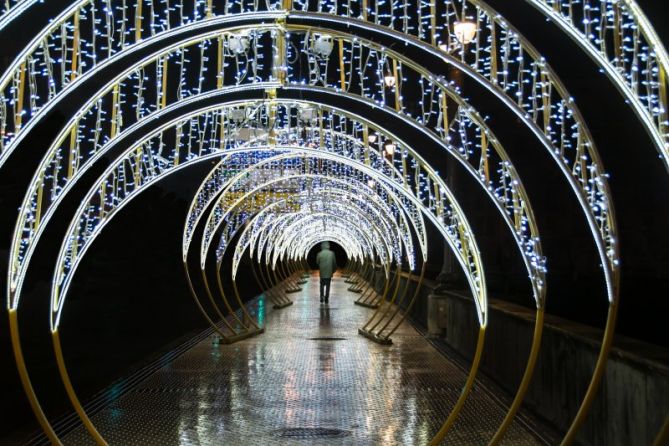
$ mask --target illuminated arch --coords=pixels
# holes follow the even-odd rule
[[[566,108],[570,110],[569,115],[575,118],[581,131],[579,135],[583,134],[581,139],[577,144],[577,151],[585,151],[576,155],[577,162],[573,166],[571,175],[578,178],[578,181],[570,176],[568,169],[564,165],[559,164],[577,195],[580,203],[586,213],[601,259],[608,267],[604,269],[609,300],[614,302],[617,291],[617,253],[615,227],[612,209],[612,202],[608,197],[608,190],[605,177],[601,171],[601,163],[584,124],[577,110],[572,105],[559,81],[549,68],[544,67],[547,74],[546,81],[555,85],[555,89],[561,98],[561,108]],[[545,100],[538,105],[534,100],[531,105],[535,111],[541,106],[544,110],[543,115],[543,131],[551,136],[551,118],[544,111],[549,108]],[[506,102],[527,125],[534,126],[534,131],[537,136],[541,133],[539,127],[532,122],[520,108],[507,100]],[[544,137],[543,142],[556,160],[563,161],[559,158],[564,157],[564,149],[570,145],[561,143],[559,148],[552,149],[553,144]],[[497,74],[494,69],[488,74],[495,77],[495,81],[488,85],[482,75],[477,79],[501,97],[499,91],[495,91],[497,80]],[[507,29],[508,25],[490,13],[490,9],[482,8],[478,4],[479,10],[490,16],[495,25]],[[534,280],[535,292],[535,298],[539,303],[541,299],[542,280],[538,278]],[[564,139],[569,132],[565,133],[564,124],[566,117],[563,112],[561,119],[563,129],[560,137]],[[539,57],[537,52],[529,46],[529,56],[535,60]],[[319,18],[323,21],[330,22],[343,21],[333,17]],[[459,62],[454,58],[447,57],[443,60],[458,66]],[[399,108],[399,87],[396,91],[396,104]],[[517,34],[513,29],[506,33],[513,38]],[[589,165],[588,157],[583,156],[586,151],[593,162]],[[310,15],[296,13],[300,17],[304,19]],[[472,68],[464,67],[465,72],[470,73]],[[433,35],[432,44],[436,43]],[[478,58],[475,69],[478,69]],[[342,88],[345,83],[342,77]],[[386,30],[385,34],[393,34]],[[556,152],[560,153],[560,157],[556,156]],[[535,112],[534,118],[538,119]],[[473,73],[475,79],[477,74]],[[541,64],[545,65],[542,59]],[[592,172],[596,173],[591,177]],[[444,58],[443,54],[439,55]]]
[[[669,86],[669,57],[665,48],[649,21],[635,0],[609,1],[592,4],[571,0],[560,2],[553,0],[526,0],[534,7],[555,24],[566,34],[592,59],[609,78],[630,105],[652,139],[666,167],[669,168],[669,104],[667,94]],[[603,42],[613,43],[613,51],[608,45]],[[631,38],[632,44],[627,44]]]
[[[543,261],[541,258],[535,259],[539,261],[531,260],[533,261],[527,260],[535,255],[532,251],[528,251],[523,248],[522,249],[519,243],[519,248],[521,248],[521,252],[526,255],[526,265],[530,265],[538,271],[541,272],[543,268]],[[530,241],[529,245],[526,245],[531,249],[538,249],[538,244],[537,246],[538,238],[535,242],[535,240]],[[539,337],[535,335],[535,340],[533,341],[533,345],[537,346],[538,349],[539,341]],[[537,282],[533,282],[539,284],[539,290],[544,289],[541,285],[542,281]],[[517,220],[524,226],[524,223],[522,219]],[[511,226],[509,223],[508,214],[506,220],[510,227]],[[538,311],[543,311],[542,307],[538,307]],[[538,325],[539,329],[541,328],[541,325]],[[183,101],[188,103],[188,100]],[[434,138],[436,142],[438,139]],[[537,301],[539,304],[540,300]],[[527,378],[529,379],[530,374]],[[239,91],[239,88],[236,89]],[[364,104],[364,101],[361,102]],[[537,320],[539,321],[539,317]],[[536,299],[536,293],[535,296]]]
[[[66,255],[76,254],[76,259],[72,257],[67,260],[67,267],[70,274],[73,273],[79,260],[85,253],[90,244],[85,244],[74,249],[66,247],[78,238],[72,236],[74,230],[79,224],[79,217],[75,217],[70,226],[69,235],[65,238],[59,259],[59,263],[56,268],[56,277],[54,280],[54,289],[52,293],[52,306],[55,318],[52,319],[53,327],[52,333],[54,337],[54,343],[56,347],[56,351],[64,381],[68,382],[67,374],[60,350],[58,338],[58,323],[63,301],[56,298],[58,295],[64,297],[66,293],[70,275],[63,280],[62,272],[65,265],[64,261]],[[476,359],[475,364],[472,368],[461,397],[456,406],[451,414],[452,418],[456,417],[462,404],[472,386],[477,369],[478,359]],[[98,434],[81,407],[71,385],[65,384],[74,405],[76,406],[80,416],[91,433],[94,437]],[[86,236],[90,238],[100,231],[114,214],[114,211],[110,211],[106,216],[106,220],[103,223],[99,223],[92,228],[87,222],[84,227],[88,227]],[[81,205],[78,212],[79,215],[86,215],[86,211],[89,207],[88,204],[98,191],[98,187],[94,187],[88,195],[88,197]],[[485,331],[485,319],[482,319],[476,358],[480,358],[483,342],[483,334]],[[384,182],[386,186],[393,187],[395,184],[381,176],[377,179]],[[374,174],[373,170],[363,165],[358,168],[368,173]],[[117,211],[122,208],[128,201],[122,201],[113,209]],[[468,230],[465,240],[473,242],[471,232]],[[477,289],[473,287],[473,292],[485,292],[485,288]],[[159,177],[152,177],[150,181],[141,187],[145,187]],[[111,166],[106,170],[110,173],[113,172],[116,166]],[[107,179],[108,173],[101,176],[103,184]],[[344,158],[339,162],[352,164],[352,162]],[[467,264],[461,260],[462,267],[467,268]],[[403,188],[397,188],[398,192],[404,192]],[[450,233],[441,231],[445,237]],[[482,315],[486,315],[482,308],[480,309]],[[130,194],[128,198],[133,198],[135,195]],[[432,219],[433,223],[437,224],[439,222]],[[476,249],[474,244],[470,249]],[[482,280],[482,275],[476,279]],[[470,284],[473,279],[469,276]],[[469,254],[475,254],[475,252],[470,251]],[[185,162],[181,167],[188,165]],[[327,154],[319,154],[319,156],[324,156]],[[455,245],[453,249],[459,249]],[[331,154],[326,156],[335,157]],[[414,198],[413,201],[419,201]]]
[[[392,234],[396,233],[399,242],[409,239],[411,234],[402,233],[407,229],[392,217],[393,212],[382,200],[364,200],[357,194],[349,190],[351,186],[347,184],[348,188],[343,187],[338,189],[332,186],[312,199],[319,200],[338,198],[348,204],[352,202],[354,207],[374,214],[375,219],[381,222],[385,230],[385,233]],[[269,218],[267,222],[258,225],[257,221],[270,209],[270,205],[261,210],[242,231],[239,242],[236,244],[231,272],[234,280],[241,257],[248,247],[251,256],[253,252],[252,247],[258,236],[254,237],[254,232],[269,231],[269,225],[275,221]],[[308,250],[313,243],[303,238],[304,228],[300,232],[300,236],[296,237],[298,232],[284,232],[277,227],[272,230],[278,234],[280,233],[287,237],[293,235],[293,239],[284,240],[282,255],[288,254],[292,257],[299,257],[300,251]],[[410,264],[414,254],[413,247],[405,244],[405,254]],[[403,218],[404,214],[398,212],[399,216]],[[291,215],[284,215],[286,219]],[[307,224],[302,220],[300,224]],[[373,198],[369,195],[364,198]],[[275,217],[276,221],[281,217]],[[291,224],[296,224],[294,220]]]
[[[517,31],[483,2],[476,0],[450,1],[442,5],[432,1],[420,4],[417,10],[407,11],[418,16],[418,28],[412,31],[408,19],[393,21],[394,2],[368,8],[366,2],[349,4],[337,1],[318,6],[318,13],[308,12],[309,2],[288,1],[268,3],[269,9],[295,9],[307,12],[250,12],[246,17],[255,20],[261,17],[285,21],[287,30],[291,26],[311,26],[309,20],[351,25],[354,32],[364,29],[388,36],[403,35],[411,48],[434,55],[461,69],[491,91],[534,132],[553,156],[569,181],[587,217],[605,272],[608,298],[611,304],[606,334],[595,374],[585,402],[565,440],[572,438],[596,386],[612,334],[618,290],[618,248],[612,204],[604,171],[586,127],[571,98],[542,58]],[[595,9],[587,11],[614,25],[615,57],[595,45],[588,32],[582,33],[572,11],[582,5],[574,1],[558,3],[551,0],[526,0],[553,20],[601,66],[627,99],[653,139],[665,163],[669,163],[667,152],[667,54],[644,15],[633,0],[602,3],[604,10]],[[87,57],[77,25],[86,19],[84,14],[95,10],[95,0],[74,2],[49,26],[46,34],[40,33],[0,79],[0,100],[9,104],[10,111],[1,113],[0,164],[9,153],[6,146],[19,131],[28,129],[39,117],[38,109],[59,100],[61,92],[70,91],[98,63],[83,65]],[[141,9],[143,2],[139,0],[120,28],[120,46],[110,46],[106,60],[121,59],[145,43],[147,48],[170,33],[161,33],[160,25],[169,30],[171,21],[158,18],[158,24],[144,22]],[[49,86],[47,94],[37,94],[34,66],[38,57],[35,48],[42,44],[46,55],[48,48],[47,35],[59,27],[67,38],[72,33],[72,47],[66,45],[61,76],[54,77],[49,69],[49,79],[63,81]],[[214,1],[195,0],[194,16],[181,19],[173,30],[193,29],[219,23],[235,23],[233,16],[245,11],[242,3],[229,2],[224,10]],[[624,37],[631,29],[646,48],[634,48],[634,53],[648,61],[650,77],[646,92],[635,90],[634,72],[639,64],[624,62]],[[522,83],[508,78],[513,69],[497,70],[496,63],[512,64],[531,59],[532,75],[539,81],[525,97]],[[0,11],[0,29],[29,9],[35,0],[8,0]],[[454,20],[466,20],[473,9],[478,32],[469,48],[457,35],[452,25]],[[77,139],[79,130],[76,126],[64,137],[74,141],[73,159],[79,160]],[[389,58],[396,83],[401,77],[401,57]],[[442,43],[437,24],[446,30],[445,51],[436,49]],[[572,160],[562,154],[563,144],[577,150]],[[539,252],[532,267],[539,270],[545,266]],[[349,36],[333,29],[330,34],[344,40]],[[400,80],[395,92],[396,109],[400,101]],[[479,54],[488,50],[493,57],[480,61]],[[458,93],[451,99],[459,104],[459,113],[464,109]],[[217,40],[223,49],[229,35],[225,34]],[[534,240],[514,238],[519,247],[527,240],[531,247]],[[273,71],[279,81],[291,81],[282,77],[280,69]],[[553,132],[558,124],[563,128],[558,138]],[[537,280],[534,275],[535,299],[541,304],[536,288]],[[74,172],[78,167],[77,162],[67,164]],[[356,18],[343,21],[338,15]],[[452,124],[443,126],[446,132],[453,128]],[[342,89],[346,90],[346,80],[342,77]],[[6,129],[11,118],[14,129]],[[39,192],[34,190],[34,198],[39,200]],[[32,228],[18,227],[28,233]],[[36,221],[40,221],[39,204]],[[221,14],[231,14],[226,17],[215,17]],[[10,295],[10,308],[14,309]],[[412,61],[405,61],[408,68]]]

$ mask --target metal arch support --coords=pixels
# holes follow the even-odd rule
[[[498,198],[493,196],[490,188],[482,178],[480,173],[476,172],[462,157],[457,155],[458,151],[448,145],[443,146],[448,150],[467,168],[469,173],[473,175],[491,197],[493,202],[500,212],[505,221],[514,233],[514,237],[519,245],[519,249],[532,278],[533,289],[537,305],[541,305],[545,293],[543,284],[544,280],[544,269],[536,225],[526,195],[519,179],[503,150],[490,131],[485,126],[482,119],[476,117],[475,112],[446,84],[439,84],[438,79],[433,79],[448,95],[460,105],[460,109],[469,114],[475,123],[485,129],[490,147],[494,148],[501,157],[506,170],[506,174],[511,176],[513,183],[519,185],[513,189],[519,193],[520,205],[513,204],[516,223],[514,223],[508,209],[503,209]],[[531,237],[519,241],[519,227],[525,228],[525,225],[517,223],[525,218],[519,218],[518,212],[528,218]],[[71,130],[62,132],[62,138],[67,138]],[[406,59],[401,59],[408,66],[413,65]],[[92,99],[89,104],[96,103]],[[529,259],[527,253],[532,253]],[[401,55],[394,55],[401,58]]]
[[[259,193],[269,185],[279,185],[290,180],[301,180],[305,178],[313,179],[324,178],[329,181],[332,177],[317,174],[304,172],[287,176],[283,175],[278,178],[263,179],[261,183],[254,181],[251,190],[232,202],[231,203],[226,200],[226,193],[229,189],[225,189],[218,202],[211,210],[205,228],[205,235],[202,240],[201,257],[203,262],[214,234],[230,215],[234,215],[238,207],[240,207],[251,197]],[[227,248],[229,239],[234,235],[234,232],[230,232],[219,242],[217,253],[217,258],[221,261],[223,251]],[[383,246],[385,255],[392,258],[392,250],[383,237],[377,240],[377,246]],[[303,158],[305,155],[293,154],[289,157],[284,157],[285,160],[298,157]],[[265,203],[263,201],[257,205],[259,210],[265,207]],[[257,211],[252,204],[249,212]],[[234,178],[230,183],[230,187],[234,186]],[[233,227],[229,226],[231,231],[237,230]],[[275,158],[270,161],[276,161]]]
[[[362,221],[366,221],[370,227],[372,227],[375,233],[379,234],[379,239],[383,240],[384,232],[375,224],[360,210],[356,208],[346,208],[351,210],[358,218],[358,222]],[[289,234],[294,238],[296,234],[295,230],[298,225],[302,224],[302,221],[298,220],[287,226],[285,232],[278,234],[277,240],[275,245],[280,243],[282,244],[286,243]],[[336,216],[339,215],[334,213],[332,209],[326,208],[321,209],[305,218],[312,218]],[[277,261],[281,259],[281,252],[274,249],[273,268]],[[392,257],[388,256],[388,263],[393,261]]]
[[[224,343],[231,343],[262,332],[263,330],[255,323],[241,303],[238,293],[236,293],[237,301],[244,314],[244,321],[240,320],[232,308],[229,302],[218,277],[217,278],[218,288],[223,302],[228,314],[232,316],[240,326],[239,330],[232,326],[227,320],[214,299],[205,270],[202,268],[201,273],[206,293],[212,306],[222,322],[226,325],[231,334],[230,336],[224,335],[218,330]],[[190,290],[201,311],[205,312],[201,305],[190,276],[187,259],[188,255],[188,249],[187,247],[190,242],[190,238],[187,239],[187,234],[184,230],[183,264]],[[189,216],[186,222],[186,230],[189,222],[196,226],[199,219],[199,215],[194,222],[190,221],[191,212],[196,204],[194,200],[189,211]],[[221,163],[230,163],[237,160],[233,157],[237,153],[223,156]],[[249,320],[249,324],[244,323]],[[231,173],[229,170],[225,173]],[[213,328],[217,329],[215,324]]]
[[[224,253],[221,249],[217,252],[218,260],[217,265],[217,269],[220,270],[221,260]],[[233,227],[232,232],[229,230],[223,232],[222,237],[227,235],[227,238],[234,236],[235,227]],[[248,201],[250,196],[245,196],[238,201],[239,204],[243,203],[243,201]],[[274,270],[277,258],[281,256],[275,254],[273,262],[272,270]],[[283,234],[291,232],[289,228],[282,229],[279,233]],[[364,213],[357,212],[361,218],[365,218]],[[255,192],[250,193],[258,193],[263,189],[255,189]],[[238,241],[238,249],[240,248],[242,240]],[[286,201],[282,199],[277,202],[273,203],[275,204]],[[261,206],[265,206],[267,203],[263,202]],[[269,208],[269,206],[267,206],[262,209],[265,210]],[[245,243],[241,250],[246,248]],[[237,226],[243,222],[237,222]],[[234,270],[233,272],[233,284],[234,282]],[[224,245],[227,247],[227,244]],[[219,284],[220,287],[220,281]]]
[[[317,218],[326,217],[335,221],[339,221],[348,224],[345,226],[347,230],[353,230],[362,237],[357,238],[360,239],[364,236],[364,232],[357,227],[356,221],[351,219],[351,216],[336,214],[328,210],[323,210],[316,213],[311,216],[305,216],[304,219],[313,218]],[[301,224],[304,222],[299,220],[287,228],[288,232],[292,230],[296,224]],[[373,246],[372,240],[367,240],[369,246]],[[374,232],[379,232],[379,228],[374,228]],[[359,217],[361,215],[358,210],[356,213]],[[320,221],[314,222],[314,224],[320,223]],[[294,236],[294,231],[290,234]]]
[[[299,254],[299,246],[297,247],[298,251],[297,256],[302,258],[306,258],[309,248],[320,239],[326,237],[334,238],[334,241],[338,242],[344,247],[348,246],[351,258],[363,258],[365,255],[374,256],[374,247],[364,233],[359,233],[355,227],[352,228],[357,236],[353,238],[345,238],[340,234],[334,232],[328,229],[324,232],[319,227],[319,231],[312,234],[305,230],[306,237],[303,241],[303,252]],[[339,221],[332,221],[331,226],[341,227]],[[317,223],[311,222],[312,226]],[[272,228],[268,228],[264,230],[269,230]]]
[[[273,220],[270,219],[266,222],[258,221],[263,219],[266,213],[282,203],[279,201],[266,207],[255,215],[250,222],[244,229],[242,233],[235,249],[235,254],[233,258],[232,272],[234,276],[243,252],[248,248],[250,249],[250,254],[253,254],[253,246],[256,233],[265,230],[265,227],[270,227],[275,221],[282,217],[277,217]],[[369,202],[363,202],[362,200],[357,204],[360,206],[366,206],[381,218],[389,215],[393,212],[381,202],[376,200],[373,202],[378,206],[371,206]],[[330,194],[334,193],[339,194],[351,200],[358,200],[357,196],[344,189],[340,190],[331,189],[327,192]],[[295,245],[291,255],[294,256],[299,256],[299,246]],[[390,227],[395,221],[388,218],[386,221],[386,227]],[[410,256],[413,251],[412,247],[405,246],[406,251]],[[397,231],[402,232],[402,226],[397,224]],[[346,254],[353,258],[353,250]],[[403,221],[404,219],[404,213],[399,213]],[[308,242],[303,241],[303,244]]]
[[[375,245],[370,241],[369,237],[362,233],[358,234],[356,230],[356,232],[359,236],[354,238],[358,247],[358,248],[352,251],[357,253],[358,256],[363,256],[366,254],[373,257],[376,253]],[[276,230],[280,230],[280,227],[288,223],[291,219],[286,219],[281,221],[282,224],[276,226]],[[303,257],[306,257],[308,248],[305,247],[305,252],[303,253]],[[269,227],[265,230],[267,231],[273,228]]]
[[[669,169],[669,104],[667,93],[669,86],[669,56],[661,40],[636,1],[632,0],[610,1],[600,2],[596,5],[588,5],[572,0],[557,2],[553,0],[525,0],[533,7],[554,23],[594,61],[607,76],[630,105],[651,138],[666,168]],[[613,33],[614,51],[610,52],[601,43],[608,39],[603,33]],[[601,27],[593,27],[590,23],[599,23],[603,21],[607,23]],[[630,37],[634,40],[630,46],[632,54],[624,54],[631,52],[626,41]],[[648,73],[645,81],[640,77],[643,70]],[[577,14],[588,20],[576,20]]]
[[[290,155],[291,151],[300,150],[297,148],[293,148],[289,149],[285,147],[276,148],[272,147],[271,149],[264,148],[259,148],[247,149],[250,150],[269,150],[282,152],[288,150]],[[382,202],[378,202],[374,199],[374,204],[378,206],[385,211],[386,214],[390,214],[391,210],[384,206]],[[399,213],[401,220],[404,224],[401,226],[405,227],[405,231],[409,231],[404,214],[405,213]],[[218,195],[223,189],[224,185],[221,185],[220,189],[215,189],[217,188],[207,190],[214,195]],[[382,215],[381,212],[374,207],[369,203],[365,203],[370,209],[374,209],[377,215]],[[408,253],[413,253],[413,245],[405,244]],[[366,190],[369,188],[365,185],[360,183],[359,190]],[[407,233],[405,236],[399,239],[406,241],[411,236]],[[340,185],[344,188],[349,187],[348,184],[343,183]],[[349,193],[350,197],[356,200],[359,198]],[[237,265],[233,262],[233,275]],[[210,198],[206,203],[210,203],[215,198]],[[413,224],[417,232],[419,232],[418,228],[416,224]],[[262,212],[269,210],[269,206],[264,209],[260,212]],[[398,226],[397,230],[398,234],[402,232]],[[311,154],[319,152],[310,151]],[[194,201],[199,199],[197,197]],[[289,157],[295,156],[294,154]],[[329,181],[335,181],[334,179]],[[420,226],[424,226],[422,223]],[[219,167],[217,165],[217,170]],[[385,223],[388,225],[390,223]],[[399,249],[399,244],[397,248]],[[399,250],[397,251],[399,255]]]
[[[333,228],[342,229],[347,229],[350,227],[340,225],[338,221],[334,220],[329,222],[329,226],[325,231],[319,226],[320,222],[303,219],[304,228],[301,232],[305,235],[297,240],[294,236],[290,241],[295,242],[292,246],[292,252],[288,254],[288,258],[305,258],[310,248],[316,243],[321,241],[332,240],[340,244],[349,258],[358,258],[366,253],[372,255],[371,247],[366,242],[364,234],[360,233],[359,237],[354,225],[349,228],[355,231],[355,237],[345,237],[340,233],[333,231]]]
[[[209,196],[205,199],[201,197],[200,192],[198,192],[191,205],[191,210],[187,218],[187,222],[192,225],[191,220],[195,221],[195,217],[191,217],[195,202],[202,202],[204,206],[201,207],[207,207],[224,188],[233,186],[234,179],[229,182],[220,184],[220,187],[207,187],[206,192]],[[278,152],[285,158],[293,158],[295,155],[291,153],[301,149],[297,147],[275,146],[253,146],[245,150],[259,153],[263,151],[274,152]],[[216,178],[216,171],[224,166],[222,161],[210,174],[203,184],[208,184],[209,178],[212,177]],[[265,158],[265,161],[270,162],[276,161],[277,157]],[[248,170],[238,174],[235,178],[239,178],[247,174]],[[184,238],[188,237],[188,231],[184,231]],[[311,149],[310,149],[310,153],[320,153]],[[242,149],[233,149],[238,153]],[[406,242],[408,236],[401,239]],[[407,249],[412,249],[407,243]],[[233,271],[235,269],[233,264]]]
[[[526,255],[529,246],[536,250],[540,246],[538,243],[538,237],[532,237],[530,244],[523,242],[525,246],[520,249],[528,269],[529,269],[534,280],[532,281],[535,292],[535,298],[539,304],[543,299],[543,279],[541,276],[543,273],[542,259],[539,251],[535,251],[534,258],[530,260]],[[510,219],[509,215],[502,210],[498,200],[492,200],[500,209],[505,220],[510,227],[513,227],[513,224]],[[536,277],[532,271],[536,269],[539,271],[540,277]],[[516,189],[523,193],[522,185]],[[521,206],[516,209],[527,209],[527,206]],[[530,223],[533,221],[533,218],[529,218]],[[483,188],[486,190],[489,192],[489,188]],[[514,226],[513,231],[518,230]],[[493,137],[493,144],[491,145],[495,146]],[[531,228],[535,225],[530,224]],[[511,168],[509,172],[513,172]]]
[[[39,0],[13,0],[10,2],[6,2],[8,5],[8,7],[2,8],[2,12],[0,14],[0,31],[15,19],[21,15],[25,11],[29,9],[32,5]]]
[[[231,214],[247,200],[251,196],[258,193],[269,186],[283,183],[292,180],[300,180],[306,178],[316,178],[323,177],[328,179],[331,177],[310,173],[305,173],[290,175],[283,175],[277,178],[271,178],[260,183],[254,182],[252,189],[230,204],[224,202],[226,191],[224,191],[217,205],[211,211],[205,228],[213,235],[209,237],[205,236],[202,238],[201,259],[205,257],[214,234],[225,220],[227,216]],[[392,250],[384,237],[380,236],[376,241],[375,246],[384,246],[384,257],[392,260]],[[290,154],[290,157],[285,157],[285,159],[298,158],[305,158],[304,154]],[[227,240],[223,245],[223,238],[218,248],[220,253],[227,246]],[[235,178],[230,182],[230,186],[234,185]],[[349,178],[348,181],[357,181]],[[264,208],[264,203],[259,206]]]
[[[292,235],[293,233],[293,237],[295,237],[295,233],[293,230]],[[383,258],[382,261],[385,266],[386,264],[387,263],[383,262]],[[349,230],[351,229],[353,228],[349,228]],[[373,252],[372,255],[373,257]],[[320,223],[319,221],[318,223]]]
[[[389,181],[384,176],[375,178],[387,187],[394,188],[399,194],[404,196],[413,202],[419,208],[423,207],[412,195],[408,195],[404,189]],[[422,210],[440,231],[445,238],[451,242],[452,234],[442,227],[442,223],[433,217],[429,211]],[[344,164],[355,165],[353,161],[343,158],[336,157],[332,154],[324,154],[320,153],[315,156],[335,159]],[[375,172],[366,166],[356,166],[357,169],[370,176],[376,177]],[[470,284],[474,293],[484,291],[484,285],[480,289],[470,280]],[[454,199],[451,203],[455,212],[462,216],[461,211],[456,207]],[[476,260],[478,253],[470,250],[473,248],[466,248],[470,255],[474,255]],[[471,237],[471,231],[467,227],[462,233],[466,238],[468,233]],[[485,325],[485,318],[480,319],[482,325]],[[460,263],[466,271],[467,269],[466,264]],[[454,250],[458,251],[457,245],[452,245]],[[484,299],[480,305],[486,305]],[[480,311],[484,310],[477,305]],[[479,272],[482,269],[478,268]]]
[[[337,204],[355,209],[355,213],[361,216],[362,219],[368,221],[373,219],[373,221],[380,221],[385,233],[390,235],[393,240],[390,246],[395,245],[396,250],[395,257],[400,259],[402,255],[398,249],[401,245],[401,231],[399,225],[393,220],[385,218],[388,215],[383,215],[375,208],[365,206],[364,202],[358,201],[351,203],[351,199],[346,200],[351,195],[336,193],[336,190],[328,190],[325,194],[328,200],[327,204],[322,202],[322,197],[319,200],[324,208],[329,208],[332,204]],[[282,248],[278,253],[278,258],[283,260],[289,253],[289,247],[293,246],[288,239],[289,232],[281,234]],[[374,215],[371,219],[365,211],[372,212]],[[294,241],[296,232],[292,232]],[[413,253],[407,252],[407,258]],[[293,228],[297,223],[296,222],[292,224]],[[333,198],[339,200],[333,202]],[[290,231],[291,227],[286,230]]]
[[[355,195],[349,192],[333,189],[329,189],[324,193],[313,198],[321,201],[323,196],[327,195],[328,199],[338,195],[344,199],[348,199],[348,204],[354,204],[350,201],[356,201],[354,205],[356,209],[362,210],[363,206],[367,210],[373,212],[382,223],[386,233],[392,233],[396,231],[398,240],[402,240],[400,226],[386,215],[382,214],[380,210],[372,206],[368,206],[368,202],[357,201]],[[235,249],[236,252],[242,252],[247,248],[250,238],[244,237],[253,226],[256,216],[244,230]],[[283,250],[280,254],[281,259],[286,255],[295,256],[299,247],[292,242],[297,242],[297,240],[285,240],[282,244]],[[233,276],[238,264],[233,261]],[[286,236],[291,233],[286,228],[285,232],[281,230]],[[263,212],[271,206],[268,206],[260,212]],[[292,251],[288,252],[288,247],[292,247]],[[235,258],[238,259],[240,255],[235,254]],[[408,251],[407,256],[412,255]],[[283,204],[279,202],[275,204]],[[390,212],[389,208],[386,212]]]
[[[284,219],[281,224],[274,227],[268,226],[264,228],[269,234],[270,230],[280,238],[280,234],[292,234],[291,229],[297,224],[304,224],[303,219],[310,218],[308,213],[294,213]],[[275,243],[271,243],[266,249],[267,257],[272,253],[272,246],[283,241],[278,239]],[[376,224],[370,223],[374,233],[381,235],[383,234]],[[367,246],[371,249],[377,244],[363,237],[357,239],[368,241]],[[275,254],[271,261],[268,258],[267,263],[272,263],[273,269],[279,256]],[[364,214],[358,209],[353,207],[353,211],[360,217]],[[315,216],[321,216],[325,210],[320,210],[312,215]],[[377,241],[383,240],[383,237],[377,237]],[[262,255],[259,251],[258,255],[259,259]],[[219,257],[222,253],[218,253]]]

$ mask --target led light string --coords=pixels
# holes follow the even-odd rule
[[[57,204],[71,185],[109,145],[136,123],[169,108],[168,85],[171,73],[178,73],[177,104],[203,99],[211,88],[206,72],[215,72],[216,90],[222,90],[228,82],[259,85],[266,75],[284,85],[307,83],[306,91],[339,88],[348,96],[358,95],[400,112],[405,120],[434,131],[443,139],[454,143],[455,152],[504,205],[498,204],[531,272],[538,312],[537,324],[539,328],[545,266],[530,209],[522,200],[523,190],[510,162],[490,158],[496,140],[456,91],[449,95],[449,85],[415,70],[411,60],[402,60],[389,51],[318,27],[303,29],[270,25],[265,30],[232,32],[193,41],[129,70],[126,82],[121,75],[61,134],[58,151],[53,153],[33,180],[15,233],[10,273],[11,283],[9,307],[16,310],[22,278],[34,245]],[[610,311],[598,365],[584,402],[564,442],[570,442],[588,407],[602,371],[613,330],[618,289],[618,253],[615,223],[606,177],[588,131],[573,101],[545,61],[516,31],[482,2],[422,2],[415,9],[405,0],[370,3],[320,2],[318,12],[355,16],[386,28],[411,36],[440,49],[442,59],[459,67],[457,60],[471,69],[466,74],[481,77],[535,133],[558,161],[586,214],[604,265]],[[51,36],[32,41],[41,53],[24,51],[0,81],[0,164],[28,130],[60,98],[103,63],[155,39],[223,14],[257,11],[259,5],[242,2],[173,1],[174,7],[162,8],[157,0],[122,1],[88,0],[54,22]],[[634,2],[602,2],[601,9],[544,0],[527,0],[534,5],[550,5],[569,33],[583,25],[590,53],[620,87],[664,154],[666,146],[666,52]],[[144,142],[124,154],[114,174],[97,191],[100,200],[90,202],[82,221],[67,240],[71,247],[61,268],[59,287],[65,284],[82,254],[79,238],[91,241],[109,216],[142,187],[185,165],[220,155],[232,146],[263,143],[227,133],[230,117],[222,112],[215,116],[193,116],[162,133],[151,148]],[[344,124],[336,137],[314,126],[306,130],[316,148],[329,138],[341,150],[358,150],[373,164],[397,174],[384,178],[413,187],[413,215],[422,206],[442,220],[444,199],[437,172],[425,174],[430,165],[406,158],[408,152],[392,138],[377,157],[358,148],[369,143],[371,125],[362,125],[362,138],[345,126],[350,121],[325,118],[318,123]],[[293,119],[282,119],[283,128],[275,131],[276,118],[266,114],[261,120],[247,115],[233,130],[250,128],[255,138],[259,128],[271,128],[263,141],[286,143],[292,136]],[[300,257],[278,247],[284,242],[260,230],[266,259],[294,261]],[[420,97],[418,110],[407,109],[401,86],[419,74]],[[12,4],[7,0],[0,24],[12,13],[32,1]],[[263,31],[271,34],[274,41],[270,48],[261,45]],[[437,23],[447,22],[448,38],[442,42]],[[450,101],[458,108],[449,123],[447,107]],[[297,68],[305,55],[308,77]],[[179,148],[174,153],[165,153],[172,139]],[[295,9],[309,10],[309,4],[296,0]],[[272,64],[258,64],[270,50]],[[401,237],[393,249],[397,258],[402,245]],[[494,186],[490,171],[498,176],[500,186]],[[237,165],[238,172],[248,167],[246,160]],[[328,52],[337,49],[339,57],[330,59]],[[97,26],[106,26],[106,34],[96,33]],[[314,15],[295,13],[295,17],[306,19]],[[346,137],[363,143],[344,144]],[[394,207],[395,216],[404,214],[398,205]],[[336,67],[338,78],[326,75]],[[631,35],[634,48],[624,46]],[[332,17],[322,22],[346,22]],[[500,430],[491,442],[500,441]],[[210,142],[219,139],[217,150]]]

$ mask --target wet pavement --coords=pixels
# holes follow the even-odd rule
[[[348,291],[343,278],[334,277],[329,306],[318,304],[318,277],[312,276],[300,292],[290,295],[295,304],[277,311],[267,307],[261,298],[257,310],[267,332],[232,345],[218,345],[208,337],[91,417],[97,428],[111,445],[276,445],[291,444],[354,445],[426,445],[453,408],[466,377],[463,371],[436,350],[406,321],[395,334],[391,346],[381,346],[359,335],[357,331],[374,311],[353,304],[358,295]],[[476,386],[444,444],[486,444],[505,414],[504,408],[486,392]],[[507,434],[503,444],[525,445],[544,444],[525,426],[516,420]],[[62,439],[66,445],[95,444],[81,426]]]

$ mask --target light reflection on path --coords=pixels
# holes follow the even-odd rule
[[[231,345],[214,345],[210,339],[204,340],[94,416],[93,421],[111,445],[258,445],[287,444],[360,445],[425,444],[439,428],[457,398],[465,378],[463,372],[436,351],[406,322],[393,337],[394,345],[380,346],[357,334],[357,328],[366,322],[371,310],[353,304],[357,296],[347,291],[344,279],[337,277],[333,280],[329,307],[319,305],[317,279],[314,275],[305,285],[302,292],[291,295],[295,305],[279,310],[261,307],[266,326],[265,334]],[[505,413],[483,393],[475,389],[445,444],[486,444]],[[342,430],[344,437],[316,439],[281,438],[276,434],[284,428],[325,428]],[[507,444],[540,444],[520,425],[515,422],[506,439]],[[65,437],[65,444],[93,444],[81,427]],[[310,340],[317,337],[338,337],[346,340]]]

